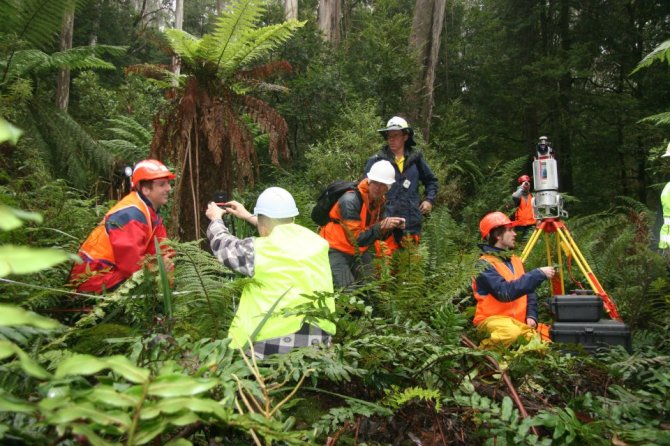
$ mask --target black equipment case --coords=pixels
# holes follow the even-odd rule
[[[624,323],[616,320],[603,319],[595,322],[554,322],[549,333],[553,342],[564,343],[582,344],[585,350],[590,352],[600,347],[622,345],[628,352],[632,352],[631,337],[630,331]]]
[[[603,301],[599,296],[593,295],[586,295],[574,294],[572,295],[560,295],[552,297],[549,303],[550,309],[553,314],[556,321],[565,322],[596,322],[601,319],[603,312]]]

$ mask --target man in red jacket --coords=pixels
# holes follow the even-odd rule
[[[134,168],[131,179],[132,191],[111,208],[81,246],[78,253],[82,260],[81,264],[75,264],[70,274],[69,283],[76,287],[78,292],[91,292],[98,293],[115,289],[142,267],[145,256],[156,254],[155,239],[161,242],[168,237],[160,215],[160,208],[168,202],[171,187],[170,181],[176,177],[160,161],[148,159],[139,162]],[[172,251],[161,249],[166,267],[172,269]]]

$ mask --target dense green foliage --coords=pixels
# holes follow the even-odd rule
[[[63,285],[78,245],[127,186],[120,168],[147,156],[150,142],[176,98],[171,85],[136,75],[169,62],[170,44],[185,60],[185,77],[229,79],[230,93],[242,96],[251,91],[286,120],[291,160],[273,165],[270,139],[242,106],[233,111],[250,129],[261,183],[233,191],[249,208],[265,185],[281,185],[294,193],[300,212],[297,222],[312,228],[308,215],[318,191],[335,178],[359,179],[365,160],[383,144],[376,131],[390,115],[406,113],[402,99],[417,70],[407,52],[414,3],[406,0],[343,3],[342,42],[336,49],[320,39],[315,0],[300,2],[300,26],[292,21],[292,41],[283,32],[258,59],[241,50],[259,64],[285,58],[293,69],[275,80],[244,86],[238,57],[211,66],[206,48],[224,28],[215,16],[216,0],[186,2],[185,32],[162,33],[127,0],[76,1],[74,50],[58,52],[57,36],[68,0],[0,0],[0,262],[0,442],[12,444],[318,444],[670,444],[670,259],[653,248],[659,186],[670,178],[670,166],[658,156],[665,150],[670,98],[669,2],[589,1],[522,2],[517,0],[449,1],[435,93],[435,111],[429,141],[416,139],[440,181],[439,201],[426,221],[421,244],[378,266],[379,279],[352,294],[336,294],[337,315],[326,315],[307,304],[307,317],[331,317],[338,331],[330,348],[303,349],[257,362],[229,348],[226,334],[246,280],[227,271],[196,242],[172,242],[177,254],[173,289],[169,288],[162,267],[139,271],[119,289],[105,296],[75,295]],[[473,309],[470,284],[478,254],[478,220],[491,209],[511,212],[509,196],[517,176],[528,171],[538,135],[549,134],[557,151],[569,226],[584,255],[635,335],[632,354],[618,347],[589,355],[577,346],[520,343],[509,350],[487,352],[469,346],[463,337],[481,339],[470,323]],[[244,41],[257,41],[254,29],[281,29],[283,4],[270,3],[256,12]],[[55,70],[65,67],[74,70],[69,112],[54,109]],[[551,291],[544,284],[539,290],[542,320],[551,318],[544,305]],[[543,265],[544,253],[538,248],[528,260],[529,268]],[[238,236],[254,235],[251,227],[237,223]],[[528,415],[524,417],[509,385],[515,388]]]

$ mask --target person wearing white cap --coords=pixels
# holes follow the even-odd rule
[[[395,170],[389,161],[383,160],[372,165],[367,174],[367,178],[359,183],[356,190],[348,191],[341,196],[329,212],[330,221],[321,227],[320,234],[330,245],[329,256],[334,286],[351,289],[367,281],[372,275],[372,255],[368,249],[376,241],[389,236],[391,230],[404,228],[404,218],[392,216],[380,219],[385,195],[395,181]]]
[[[386,160],[391,163],[395,171],[395,182],[386,197],[387,201],[385,206],[384,215],[391,215],[405,218],[405,228],[393,231],[393,236],[386,240],[387,247],[392,251],[400,247],[405,236],[408,235],[417,243],[420,236],[423,216],[430,213],[436,198],[438,189],[438,180],[427,164],[421,152],[415,149],[414,131],[402,117],[394,116],[387,123],[386,127],[378,130],[387,143],[379,152],[368,159],[364,170],[368,173],[373,164],[381,160]],[[420,184],[424,185],[424,197],[420,196]]]
[[[279,187],[271,187],[260,193],[252,216],[240,202],[230,201],[223,208],[209,202],[206,214],[211,221],[207,233],[212,252],[223,265],[255,280],[244,287],[238,308],[228,333],[232,348],[247,348],[250,341],[253,345],[253,354],[261,360],[267,355],[285,353],[295,348],[321,344],[329,345],[336,326],[328,320],[317,320],[311,323],[304,322],[305,317],[299,314],[283,315],[284,310],[294,308],[312,301],[308,296],[318,292],[333,292],[333,286],[328,257],[328,244],[320,237],[308,229],[294,223],[294,217],[299,213],[294,200],[289,192]],[[221,218],[225,212],[257,226],[260,237],[238,238],[231,234]],[[324,302],[331,313],[335,311],[334,298],[328,296]],[[262,322],[269,311],[272,315]]]
[[[661,202],[662,222],[659,234],[659,249],[668,249],[670,246],[670,181],[665,186],[661,194]],[[665,152],[661,157],[670,157],[670,143],[669,143]]]

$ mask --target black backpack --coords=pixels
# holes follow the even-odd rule
[[[322,226],[331,221],[329,214],[332,208],[342,195],[348,191],[353,190],[360,196],[360,192],[357,187],[358,183],[344,180],[337,180],[327,186],[317,199],[317,201],[311,213],[311,218],[317,225]]]

